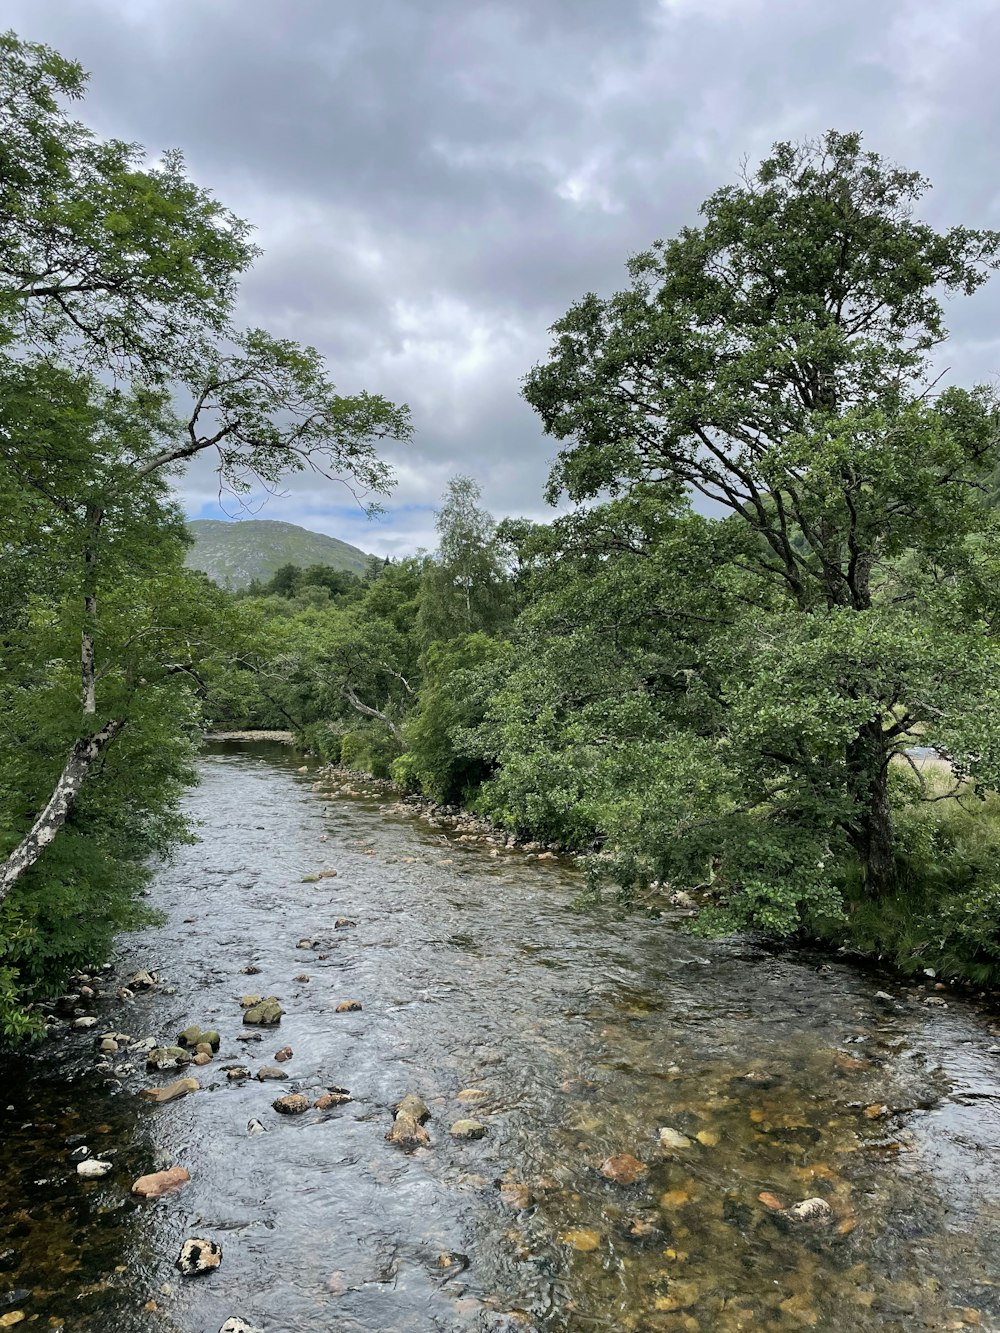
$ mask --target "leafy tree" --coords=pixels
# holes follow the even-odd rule
[[[427,569],[420,613],[420,632],[425,643],[453,638],[480,631],[489,633],[497,629],[509,615],[509,582],[502,561],[493,518],[480,504],[481,490],[477,483],[468,477],[458,476],[449,481],[443,505],[436,518],[439,546],[436,561]]]
[[[524,392],[550,432],[564,442],[550,480],[549,497],[586,501],[602,494],[653,494],[678,513],[694,491],[733,515],[721,525],[732,549],[719,551],[711,582],[743,608],[710,651],[726,721],[711,754],[736,777],[757,772],[744,804],[758,811],[788,802],[786,829],[800,831],[815,820],[819,848],[838,830],[846,836],[873,896],[893,891],[896,866],[890,795],[890,761],[916,729],[987,782],[1000,778],[998,741],[986,701],[993,699],[994,657],[982,627],[959,614],[951,590],[967,563],[966,543],[983,523],[977,485],[997,461],[997,406],[987,389],[936,391],[930,355],[946,336],[941,293],[972,294],[998,260],[1000,234],[957,227],[942,233],[913,217],[927,182],[862,150],[859,136],[830,133],[817,143],[780,144],[752,176],[713,195],[702,208],[703,223],[629,261],[630,287],[607,300],[588,294],[556,324],[551,358],[528,376]],[[745,862],[736,878],[746,898],[777,893],[790,862],[776,853],[753,891]],[[912,574],[904,593],[899,567],[905,555]],[[968,699],[978,700],[974,725],[968,715]],[[690,529],[696,548],[705,530]],[[960,682],[948,671],[961,660]]]

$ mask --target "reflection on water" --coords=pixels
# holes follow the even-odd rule
[[[325,800],[281,749],[243,746],[207,753],[191,804],[203,836],[160,875],[154,893],[168,923],[124,940],[92,1033],[74,1033],[1,1068],[0,1327],[48,1328],[213,1333],[233,1314],[271,1333],[313,1330],[609,1330],[662,1331],[1000,1329],[998,1057],[987,1019],[958,1001],[932,1008],[923,993],[891,985],[809,955],[778,957],[742,943],[706,944],[649,922],[575,913],[573,869],[457,841],[417,819],[403,819],[376,798]],[[113,1029],[170,1043],[190,1022],[222,1032],[221,1053],[197,1073],[203,1090],[164,1107],[139,1101],[137,1090],[178,1076],[146,1074],[141,1053],[113,1052],[99,1070],[96,1035]],[[396,1102],[410,1092],[428,1103],[430,1145],[407,1152],[385,1141]],[[221,1242],[225,1258],[217,1273],[186,1280],[172,1267],[182,1240],[194,1234]],[[246,1043],[239,998],[247,992],[281,997],[282,1025]],[[137,1175],[177,1164],[193,1176],[182,1193],[150,1203],[129,1194]],[[288,1118],[270,1108],[279,1094],[302,1091],[313,1100],[334,1085],[351,1089],[351,1103]],[[289,1045],[285,1082],[229,1081],[226,1066],[261,1067]],[[157,969],[162,987],[121,1004],[113,992],[138,967]],[[70,1154],[82,1142],[114,1168],[101,1180],[80,1179]],[[813,1197],[829,1205],[819,1221],[797,1224],[781,1210]],[[451,1124],[474,1117],[488,1128],[478,1141],[452,1138]],[[341,1001],[360,1000],[361,1011],[336,1013]],[[268,1132],[247,1136],[254,1116]]]

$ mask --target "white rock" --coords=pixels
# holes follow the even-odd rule
[[[828,1221],[832,1216],[832,1211],[829,1204],[823,1199],[818,1197],[812,1197],[790,1207],[786,1211],[786,1215],[790,1220],[800,1223],[823,1222]]]
[[[77,1174],[85,1178],[99,1178],[108,1174],[112,1169],[111,1163],[95,1159],[87,1159],[78,1163],[76,1168]]]
[[[261,1134],[266,1132],[266,1128],[262,1122],[257,1118],[253,1118],[248,1123],[247,1130],[248,1135],[253,1136]]]
[[[670,1127],[662,1127],[659,1131],[659,1141],[661,1148],[681,1150],[691,1148],[693,1143],[690,1138]]]
[[[222,1257],[222,1248],[218,1243],[198,1237],[194,1237],[184,1241],[175,1264],[185,1276],[193,1276],[207,1273],[219,1267]]]
[[[261,1330],[249,1324],[240,1317],[234,1316],[227,1319],[219,1331],[219,1333],[261,1333]]]
[[[97,1025],[98,1019],[92,1016],[84,1016],[75,1019],[72,1025],[74,1029],[81,1030],[85,1030],[90,1029]]]

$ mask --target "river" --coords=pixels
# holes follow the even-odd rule
[[[0,1326],[121,1333],[214,1333],[234,1315],[267,1332],[662,1331],[1000,1329],[1000,1052],[990,1016],[968,1003],[809,953],[775,953],[744,941],[703,943],[671,924],[574,909],[580,881],[572,865],[462,841],[375,793],[329,799],[289,749],[232,744],[206,750],[189,804],[201,838],[159,871],[151,895],[164,923],[124,938],[100,999],[80,1007],[100,1020],[92,1032],[72,1032],[0,1065]],[[95,1036],[112,1029],[169,1043],[191,1022],[220,1030],[221,1052],[196,1073],[202,1090],[163,1107],[139,1099],[138,1090],[178,1076],[147,1074],[143,1055],[123,1049],[99,1069]],[[427,1101],[429,1145],[409,1152],[386,1141],[395,1103],[411,1092]],[[173,1263],[186,1236],[220,1242],[224,1259],[215,1273],[184,1279]],[[282,1025],[246,1042],[240,1000],[245,992],[280,997]],[[136,1176],[176,1164],[192,1174],[186,1189],[153,1203],[129,1193]],[[289,1118],[271,1109],[276,1096],[300,1090],[313,1099],[333,1085],[350,1089],[350,1103]],[[261,1067],[287,1044],[286,1082],[228,1081],[226,1066]],[[816,1224],[794,1224],[774,1207],[820,1196],[832,1211]],[[78,1177],[70,1152],[82,1142],[113,1167],[101,1180]],[[138,968],[155,969],[161,985],[122,1003],[114,992]],[[644,1165],[634,1184],[606,1178],[601,1164],[627,1153]],[[487,1126],[483,1139],[457,1141],[449,1127],[470,1115]],[[336,1013],[341,1001],[360,1000],[360,1011]],[[247,1135],[255,1116],[267,1132]]]

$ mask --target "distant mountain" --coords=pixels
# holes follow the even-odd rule
[[[235,589],[244,587],[254,579],[266,582],[279,567],[290,563],[304,567],[318,563],[339,570],[363,573],[371,557],[359,549],[338,539],[285,522],[270,520],[192,520],[187,524],[196,541],[185,558],[188,566],[205,572],[217,584]]]

